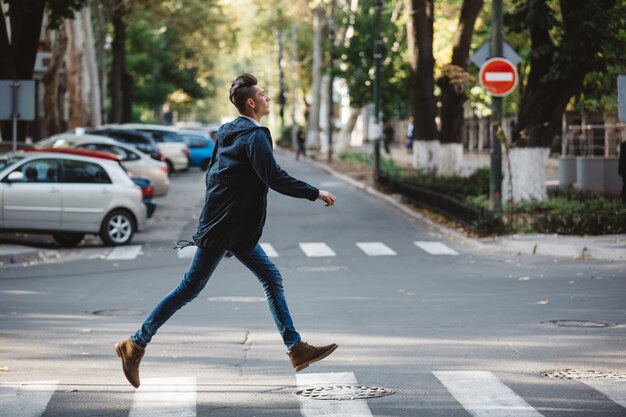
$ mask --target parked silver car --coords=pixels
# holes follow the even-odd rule
[[[155,160],[146,154],[135,148],[107,137],[88,134],[78,136],[71,133],[63,133],[41,140],[35,144],[41,147],[86,149],[115,154],[122,157],[121,163],[131,176],[135,176],[144,177],[149,179],[153,182],[155,196],[163,196],[167,194],[170,183],[167,166],[165,162]]]
[[[87,233],[98,234],[106,245],[111,246],[129,244],[136,231],[144,229],[147,214],[141,190],[132,181],[116,161],[52,152],[29,152],[19,151],[0,155],[0,230],[6,230],[50,233],[58,244],[64,247],[77,246]]]

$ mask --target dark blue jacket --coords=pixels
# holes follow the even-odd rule
[[[206,195],[197,230],[193,237],[194,243],[200,247],[209,247],[234,251],[250,251],[255,247],[261,236],[266,217],[267,196],[268,188],[292,197],[316,200],[319,194],[318,189],[292,177],[279,167],[274,158],[271,136],[267,128],[257,126],[251,121],[241,116],[233,121],[222,125],[218,131],[216,147],[212,163],[206,174]]]

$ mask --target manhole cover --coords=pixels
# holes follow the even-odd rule
[[[93,311],[92,314],[96,315],[109,316],[123,316],[138,315],[142,315],[146,312],[142,310],[132,309],[106,309],[102,310]]]
[[[552,378],[582,380],[616,381],[621,381],[626,380],[626,374],[622,373],[606,371],[590,370],[563,369],[561,370],[551,370],[542,373],[542,376]]]
[[[349,400],[366,399],[387,396],[395,393],[395,391],[386,388],[365,386],[347,385],[332,385],[334,386],[316,387],[309,388],[297,392],[296,394],[310,399],[319,400]]]
[[[596,328],[613,327],[618,325],[620,323],[613,323],[597,321],[573,320],[549,320],[541,323],[555,324],[557,327],[565,327],[588,328]]]

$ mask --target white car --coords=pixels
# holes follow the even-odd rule
[[[63,247],[77,246],[87,233],[98,234],[106,245],[111,246],[129,244],[136,231],[142,230],[146,221],[147,214],[141,191],[116,161],[52,152],[26,152],[20,151],[0,155],[0,230],[25,231],[51,234],[57,243]]]
[[[164,160],[168,165],[170,172],[182,170],[187,170],[190,166],[190,151],[187,145],[179,135],[177,129],[171,126],[147,124],[122,124],[120,125],[108,125],[109,129],[114,129],[116,126],[120,128],[137,130],[151,134],[163,154]]]
[[[151,180],[153,184],[155,196],[161,196],[166,195],[169,189],[170,181],[168,175],[168,169],[165,162],[155,160],[146,154],[131,146],[103,136],[84,134],[86,135],[77,136],[72,133],[62,133],[40,141],[35,144],[41,147],[64,148],[73,148],[86,149],[109,153],[116,154],[122,157],[121,163],[131,176],[145,177]]]

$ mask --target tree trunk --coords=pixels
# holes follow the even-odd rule
[[[461,131],[463,120],[463,105],[467,98],[463,73],[467,73],[470,48],[476,20],[484,4],[484,0],[464,0],[454,40],[451,64],[453,71],[462,73],[455,76],[444,76],[438,81],[442,91],[441,126],[441,143],[462,143]]]
[[[83,100],[83,74],[82,25],[80,13],[76,12],[73,21],[68,20],[65,22],[68,40],[67,58],[66,67],[66,79],[68,95],[69,115],[68,128],[72,129],[85,126],[86,120],[85,104]]]
[[[342,152],[350,147],[350,144],[352,133],[356,125],[358,118],[361,113],[361,108],[351,108],[349,117],[339,133],[339,139],[335,147],[334,153],[338,155]]]
[[[106,36],[104,8],[104,4],[97,4],[95,1],[93,4],[97,27],[96,34],[96,51],[98,63],[98,67],[100,87],[100,99],[101,119],[101,123],[106,123],[107,119],[107,115],[105,109],[107,98],[108,88],[107,84],[108,80],[107,66],[105,46]]]
[[[91,13],[90,7],[85,7],[81,12],[83,20],[83,26],[85,38],[85,55],[86,67],[88,75],[89,86],[90,96],[89,94],[90,104],[90,117],[89,124],[92,126],[102,125],[101,96],[98,67],[96,60],[95,42],[93,33]]]
[[[320,6],[314,11],[314,36],[313,53],[312,76],[312,99],[308,116],[307,137],[307,146],[320,146],[320,115],[321,93],[321,84],[323,60],[322,42],[322,38],[324,22],[324,12]]]
[[[125,14],[125,6],[120,2],[116,7],[112,17],[112,22],[114,33],[114,38],[112,44],[112,54],[113,60],[111,74],[111,122],[116,123],[122,123],[124,110],[124,95],[123,90],[125,82],[124,77],[127,72],[126,65],[125,45],[126,43],[126,29],[124,20]]]
[[[550,147],[556,133],[560,129],[562,116],[567,104],[572,97],[580,91],[585,77],[592,69],[597,60],[596,56],[601,47],[602,38],[585,32],[582,28],[594,25],[602,26],[602,21],[609,18],[611,9],[615,6],[616,0],[603,0],[601,8],[597,1],[591,2],[587,0],[571,0],[560,2],[564,28],[563,37],[558,46],[553,43],[550,33],[550,26],[542,19],[535,18],[531,20],[530,28],[531,48],[530,71],[527,84],[521,101],[518,120],[513,132],[513,144],[522,147]],[[530,13],[536,16],[548,16],[551,12],[545,0],[532,2]],[[576,45],[575,57],[562,46],[564,45]],[[559,68],[558,77],[549,74],[552,68]]]
[[[49,136],[58,133],[62,132],[62,113],[60,105],[59,94],[60,74],[66,54],[68,41],[65,28],[62,24],[61,27],[54,33],[52,41],[52,54],[50,63],[44,75],[42,80],[44,87],[44,99],[45,117],[44,122],[45,132],[45,136]]]
[[[430,141],[439,139],[436,122],[436,102],[434,94],[434,72],[433,39],[434,0],[406,0],[410,18],[407,24],[407,33],[410,67],[410,96],[414,125],[414,139],[418,141],[423,140]]]

